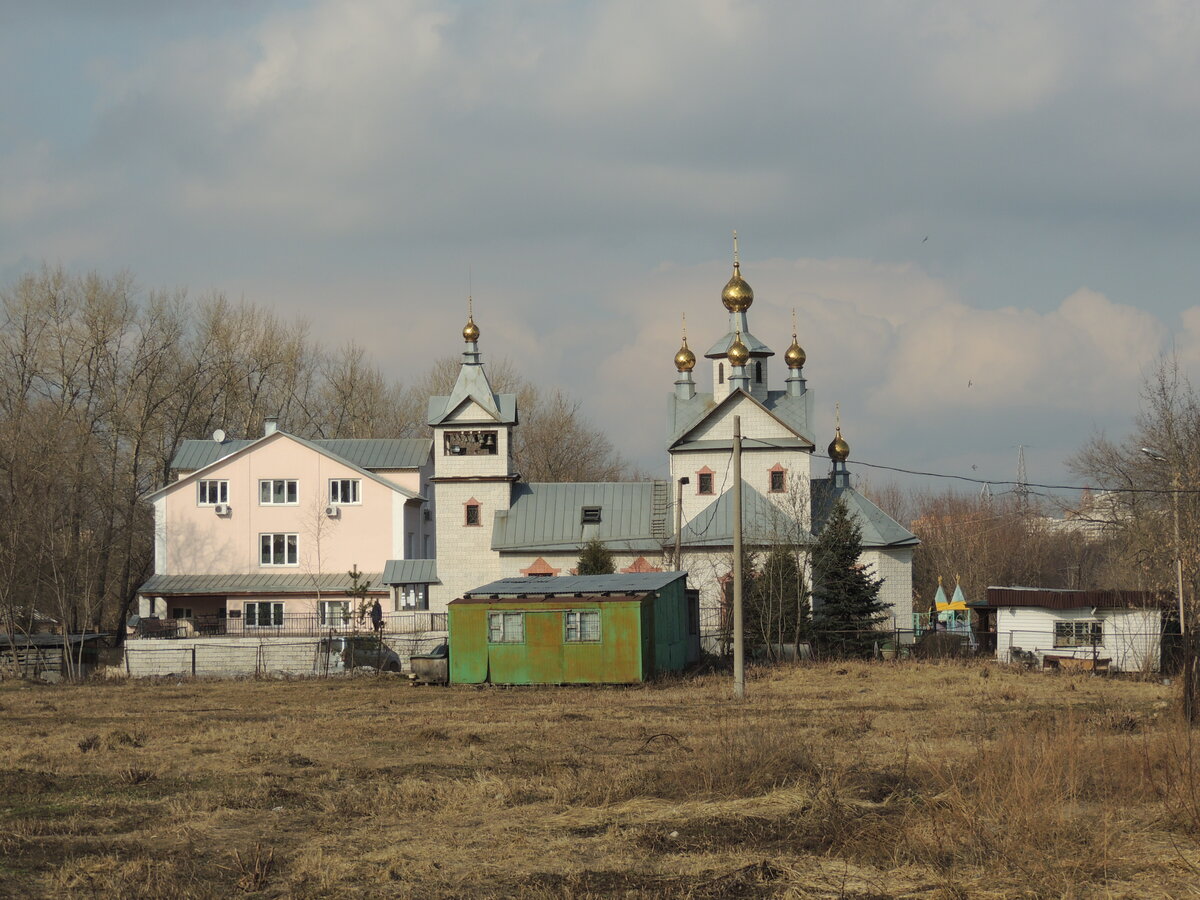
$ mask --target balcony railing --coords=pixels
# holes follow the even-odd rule
[[[320,616],[315,614],[288,614],[273,617],[269,624],[251,624],[242,617],[219,616],[215,614],[185,618],[141,618],[132,637],[152,639],[175,639],[212,636],[231,637],[315,637],[352,634],[371,634],[374,630],[369,617]],[[441,612],[414,611],[384,614],[381,631],[385,635],[415,635],[446,630],[447,613]]]

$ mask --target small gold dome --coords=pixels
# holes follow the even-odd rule
[[[848,458],[850,450],[848,443],[843,439],[839,425],[836,430],[836,434],[835,438],[830,444],[828,448],[828,454],[831,459],[838,462],[843,462]]]
[[[748,349],[741,339],[740,332],[735,336],[734,342],[729,347],[727,351],[727,357],[731,366],[735,367],[743,367],[748,363],[750,356]]]
[[[480,330],[473,320],[473,316],[469,316],[468,321],[464,327],[462,332],[464,340],[468,342],[473,342],[477,341],[480,335]]]
[[[799,369],[803,367],[806,361],[806,355],[804,350],[799,346],[795,334],[793,334],[793,341],[786,351],[784,357],[786,365],[791,369]]]
[[[725,307],[731,312],[745,312],[752,304],[754,297],[753,291],[749,284],[742,278],[740,271],[740,264],[735,261],[733,275],[722,292],[722,301]]]
[[[678,372],[689,372],[693,370],[696,362],[696,358],[694,352],[690,350],[687,344],[686,338],[684,336],[682,346],[675,355],[674,360]]]

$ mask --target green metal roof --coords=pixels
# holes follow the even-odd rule
[[[631,573],[587,576],[529,577],[509,577],[492,582],[465,593],[463,597],[515,596],[519,594],[569,596],[577,594],[638,594],[660,590],[680,578],[686,578],[687,572],[668,571],[652,573]]]
[[[743,481],[742,488],[742,516],[743,538],[746,543],[757,545],[785,542],[806,543],[811,541],[811,535],[801,529],[795,517]],[[713,501],[709,506],[695,515],[682,529],[682,544],[687,547],[724,547],[732,545],[734,516],[732,486]]]
[[[451,413],[468,400],[480,401],[474,394],[461,396],[454,395],[446,396],[433,396],[429,398],[427,410],[427,422],[431,425],[441,424]],[[473,420],[483,424],[517,424],[517,403],[515,394],[493,394],[493,405],[496,409],[496,418]],[[488,404],[480,403],[486,410]]]
[[[648,551],[660,550],[666,537],[671,509],[668,483],[647,481],[626,483],[519,483],[514,485],[510,510],[495,513],[492,549],[500,551],[546,551],[577,548],[593,538],[602,540],[611,550]],[[583,507],[600,507],[599,523],[582,523]]]
[[[740,333],[741,342],[745,345],[751,356],[766,357],[776,355],[763,342],[747,330],[743,329]],[[705,358],[716,359],[728,357],[728,351],[739,334],[731,330],[715,342],[705,354]]]
[[[850,487],[835,487],[829,478],[811,480],[812,498],[812,516],[814,533],[819,533],[839,496],[844,500],[849,511],[861,527],[863,546],[869,548],[909,547],[918,545],[920,540],[871,501]]]
[[[437,575],[435,559],[413,559],[409,560],[390,560],[386,562],[381,582],[388,585],[427,584],[440,583]]]
[[[273,573],[228,574],[153,575],[138,590],[138,594],[166,596],[228,594],[311,593],[317,591],[341,592],[352,588],[352,581],[346,573],[332,573],[315,575],[303,574]],[[380,573],[363,573],[359,584],[369,583],[371,590],[380,591],[383,585]]]
[[[427,438],[405,439],[316,439],[308,441],[357,466],[367,469],[391,469],[416,468],[428,461],[431,455],[432,441]],[[225,440],[219,444],[210,440],[185,440],[171,461],[171,467],[183,471],[196,470],[249,446],[254,440]]]

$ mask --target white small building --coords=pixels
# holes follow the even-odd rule
[[[1077,590],[989,586],[986,601],[967,604],[980,617],[977,633],[982,641],[994,642],[997,659],[1012,662],[1031,652],[1043,664],[1063,659],[1086,661],[1121,672],[1154,672],[1159,670],[1163,627],[1163,611],[1174,601],[1169,595],[1153,592],[1114,590]]]

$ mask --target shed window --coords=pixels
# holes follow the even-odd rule
[[[1078,621],[1060,621],[1055,623],[1054,647],[1090,647],[1094,645],[1103,643],[1103,627],[1101,622],[1096,620],[1082,620]]]
[[[600,615],[598,610],[569,610],[564,613],[564,641],[569,642],[598,642],[600,638]]]
[[[488,612],[489,643],[524,643],[524,612]]]
[[[585,524],[590,523],[601,523],[601,507],[597,506],[586,506],[582,508],[581,522]]]

